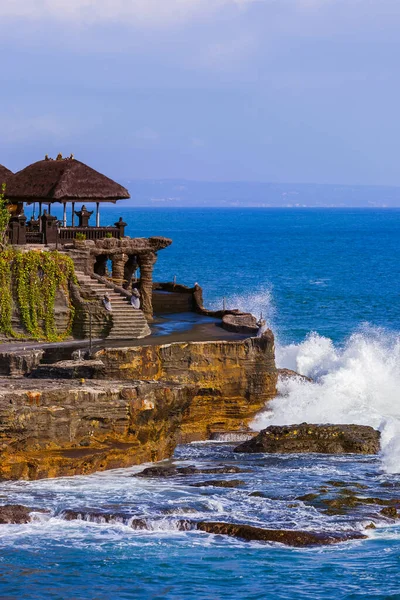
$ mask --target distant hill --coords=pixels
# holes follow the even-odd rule
[[[123,180],[119,182],[129,189],[134,204],[143,206],[194,207],[336,207],[400,207],[400,187],[378,186],[359,186],[324,184],[289,184],[242,182],[205,182],[178,180]]]

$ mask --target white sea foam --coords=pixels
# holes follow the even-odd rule
[[[355,424],[370,425],[380,430],[382,434],[381,444],[384,469],[390,473],[400,472],[400,335],[366,326],[350,337],[344,347],[337,348],[331,340],[314,333],[309,335],[303,343],[277,348],[277,363],[279,367],[286,367],[313,378],[316,383],[312,383],[298,379],[288,379],[280,381],[279,388],[280,396],[267,405],[269,410],[259,415],[252,424],[257,431],[271,424],[297,424],[301,422]]]

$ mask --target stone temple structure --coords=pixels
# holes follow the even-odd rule
[[[171,240],[162,237],[142,238],[130,238],[124,235],[126,224],[121,216],[112,226],[100,226],[100,206],[105,203],[111,203],[130,198],[129,193],[124,187],[71,156],[66,159],[59,155],[53,160],[47,156],[14,174],[2,167],[0,171],[0,177],[6,180],[6,194],[11,214],[9,233],[9,243],[19,246],[41,245],[68,253],[74,261],[78,279],[86,291],[86,295],[90,300],[90,293],[97,295],[100,306],[105,293],[113,295],[115,309],[112,317],[115,322],[120,308],[118,331],[121,338],[130,327],[132,337],[141,337],[150,333],[145,320],[151,321],[153,316],[153,270],[158,252],[171,244]],[[141,309],[133,318],[134,311],[129,304],[132,284],[139,289],[141,296]],[[60,221],[51,211],[56,203],[63,206],[63,217]],[[33,215],[28,222],[24,209],[27,205],[34,206]],[[86,208],[88,203],[95,203],[96,214]],[[139,312],[146,318],[139,325]],[[80,208],[76,209],[76,203],[81,203]],[[128,319],[126,327],[123,318]],[[140,272],[139,277],[132,277]]]

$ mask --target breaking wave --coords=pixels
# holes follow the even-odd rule
[[[268,410],[258,415],[252,425],[257,431],[272,424],[324,423],[353,424],[369,425],[380,430],[382,434],[381,444],[384,469],[389,473],[400,473],[400,334],[365,326],[351,336],[343,347],[338,347],[328,338],[312,333],[301,343],[277,348],[277,366],[292,369],[313,379],[314,383],[297,378],[281,380],[278,385],[280,395],[268,405]]]
[[[266,286],[261,286],[251,293],[241,294],[231,294],[225,298],[225,305],[227,309],[238,309],[244,312],[249,312],[258,318],[262,315],[269,327],[273,328],[273,324],[276,311],[271,288]],[[223,307],[223,300],[221,298],[211,304],[212,309],[219,310]]]

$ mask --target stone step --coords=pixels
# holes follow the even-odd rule
[[[136,339],[141,336],[146,326],[146,320],[142,311],[133,308],[130,303],[130,297],[124,295],[91,277],[81,272],[77,272],[76,275],[79,283],[90,288],[95,295],[101,300],[106,293],[110,300],[112,308],[112,328],[107,339],[123,340]]]

